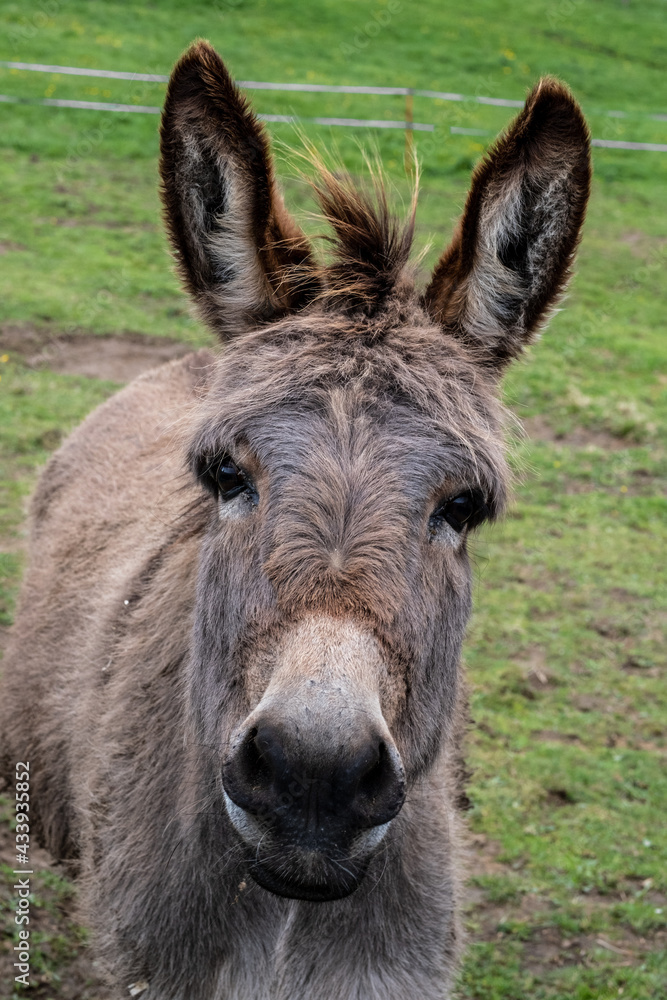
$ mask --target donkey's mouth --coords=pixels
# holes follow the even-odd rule
[[[313,836],[313,832],[294,822],[272,823],[254,816],[236,804],[225,791],[225,802],[228,815],[244,846],[248,873],[259,886],[279,896],[314,901],[330,901],[344,898],[354,892],[362,882],[371,861],[376,854],[391,825],[391,821],[366,829],[347,829],[345,825],[332,823],[325,836]]]
[[[346,858],[339,861],[325,855],[290,850],[286,860],[272,858],[271,864],[257,860],[256,855],[249,859],[249,874],[258,885],[278,896],[316,902],[334,901],[350,895],[361,885],[369,862]]]

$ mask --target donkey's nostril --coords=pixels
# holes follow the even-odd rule
[[[276,780],[280,780],[280,774],[284,771],[286,763],[280,742],[268,727],[254,726],[246,735],[231,762],[236,779],[243,781],[253,789],[258,792],[272,785]]]
[[[257,727],[253,727],[243,744],[241,756],[241,763],[249,782],[254,785],[262,785],[271,781],[273,770],[269,757],[258,733]]]
[[[225,765],[223,774],[225,789],[231,800],[246,811],[273,825],[283,827],[285,834],[300,840],[312,836],[337,838],[384,824],[398,813],[404,800],[404,779],[400,758],[392,743],[372,732],[359,732],[354,744],[342,750],[338,740],[325,733],[297,733],[294,726],[263,716],[239,741]]]
[[[365,820],[364,825],[371,826],[387,822],[397,814],[403,803],[405,795],[403,769],[396,749],[390,749],[384,740],[380,740],[376,748],[371,762],[359,780],[354,799],[354,808],[358,815]]]
[[[361,775],[358,788],[358,793],[369,795],[373,795],[379,787],[385,782],[387,770],[385,766],[386,760],[386,746],[384,741],[380,741],[365,772]]]

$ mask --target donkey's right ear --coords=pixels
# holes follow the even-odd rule
[[[160,129],[162,196],[168,231],[182,281],[195,300],[203,319],[224,339],[304,306],[319,290],[317,269],[309,243],[286,210],[274,180],[268,140],[264,130],[233,83],[220,57],[206,41],[195,42],[173,69],[167,92]]]

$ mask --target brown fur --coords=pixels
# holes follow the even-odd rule
[[[125,998],[130,983],[148,981],[143,1000],[429,1000],[448,997],[461,946],[462,741],[467,702],[458,658],[470,609],[471,576],[464,537],[434,513],[443,500],[472,491],[493,518],[505,504],[507,478],[496,384],[499,371],[529,338],[565,279],[581,226],[588,187],[588,138],[578,108],[563,86],[551,80],[536,88],[519,118],[476,174],[462,225],[422,299],[415,291],[408,261],[412,230],[392,220],[381,192],[372,201],[324,171],[320,199],[337,237],[332,262],[320,265],[282,205],[272,176],[267,139],[212,48],[199,41],[173,70],[162,126],[162,181],[166,216],[181,275],[207,320],[228,343],[219,357],[204,351],[141,377],[92,414],[49,461],[32,502],[30,563],[4,668],[1,709],[3,770],[30,759],[33,828],[52,852],[80,871],[83,898],[115,995]],[[368,801],[374,826],[357,828],[338,798],[312,840],[304,840],[299,823],[333,796],[322,775],[344,779],[339,760],[356,762],[370,739],[380,741],[383,779]],[[257,795],[238,769],[258,727],[276,725],[288,766],[299,767],[280,812],[240,808],[234,795]],[[232,501],[217,500],[208,478],[222,455],[231,455],[253,485]],[[309,902],[308,887],[333,892],[329,902]],[[379,823],[380,794],[394,819]],[[263,779],[271,795],[282,774]]]

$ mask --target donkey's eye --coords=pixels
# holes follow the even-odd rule
[[[433,515],[432,521],[445,520],[457,533],[461,533],[465,529],[472,529],[482,522],[488,514],[487,506],[482,495],[477,491],[469,491],[448,499],[439,505]]]
[[[224,501],[230,500],[235,497],[247,488],[247,482],[245,476],[239,469],[233,460],[229,456],[225,456],[215,464],[212,470],[219,497]]]

